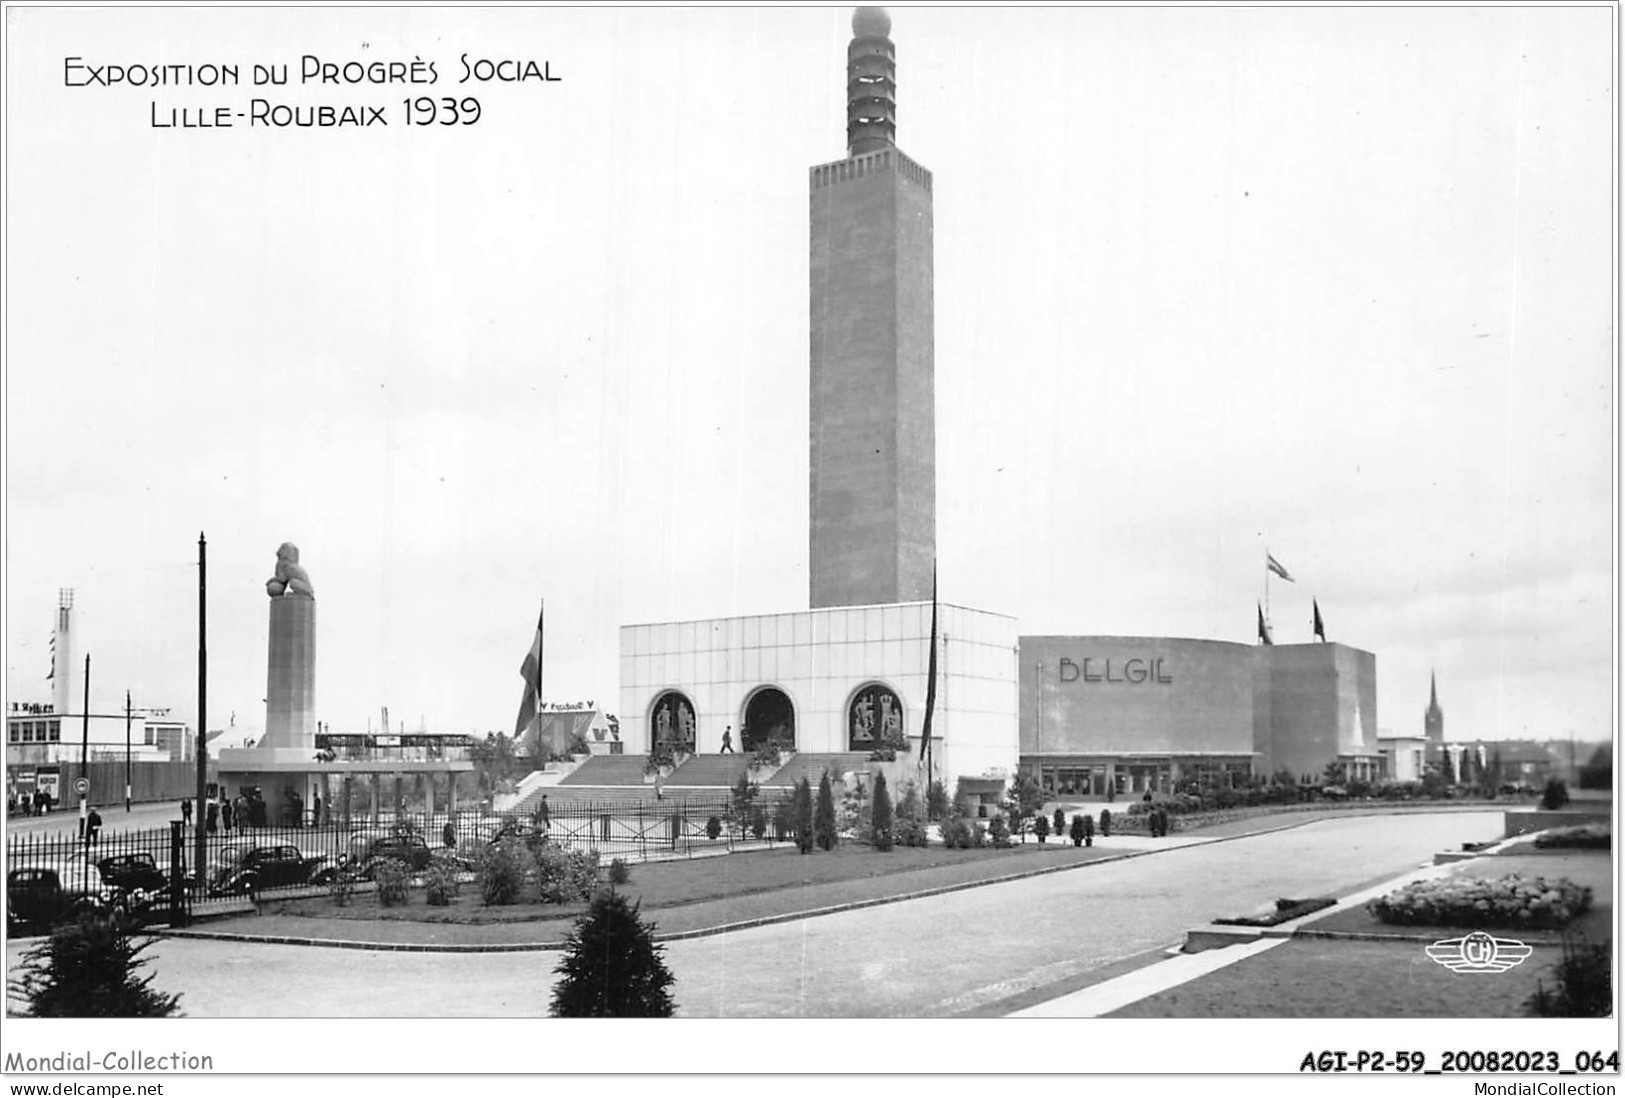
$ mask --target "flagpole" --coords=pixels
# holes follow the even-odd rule
[[[1266,545],[1265,593],[1265,620],[1268,625],[1270,618],[1269,576],[1270,570],[1268,563],[1270,555]]]

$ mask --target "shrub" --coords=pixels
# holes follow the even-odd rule
[[[911,820],[924,823],[926,819],[925,808],[917,782],[910,780],[904,780],[894,806],[894,817],[898,820]]]
[[[872,831],[872,804],[868,792],[861,781],[857,781],[844,792],[837,816],[837,827],[838,833],[868,838]]]
[[[1554,778],[1547,781],[1541,800],[1541,807],[1547,811],[1560,809],[1568,803],[1569,797],[1565,781]]]
[[[729,818],[743,836],[752,816],[760,790],[758,785],[750,781],[748,774],[741,774],[730,792]]]
[[[1535,839],[1535,847],[1542,848],[1611,849],[1611,827],[1603,824],[1587,824],[1579,826],[1555,829],[1541,834]]]
[[[1562,959],[1554,967],[1555,989],[1549,992],[1542,981],[1537,981],[1537,990],[1524,1004],[1529,1015],[1545,1017],[1608,1017],[1612,1009],[1611,968],[1611,943],[1591,945],[1564,938]]]
[[[782,762],[783,746],[778,739],[771,737],[759,743],[752,753],[751,767],[760,769],[775,768]]]
[[[709,840],[715,840],[719,838],[722,832],[722,824],[720,819],[716,815],[712,815],[707,819],[706,830],[706,834]]]
[[[483,903],[488,906],[507,905],[517,902],[522,892],[525,880],[525,862],[529,853],[521,843],[513,840],[506,840],[483,850],[475,869]]]
[[[980,821],[975,819],[968,821],[968,846],[976,848],[981,848],[987,846],[987,831]]]
[[[876,774],[871,814],[871,834],[873,843],[878,850],[889,851],[893,848],[893,815],[891,799],[884,773]]]
[[[1084,815],[1074,815],[1071,820],[1071,824],[1069,834],[1076,848],[1082,846],[1086,835],[1084,827]]]
[[[1111,827],[1112,817],[1109,809],[1102,809],[1100,815],[1100,832],[1103,837],[1109,837],[1111,832]]]
[[[894,836],[897,844],[907,847],[926,847],[929,843],[926,827],[919,819],[899,817],[894,825]]]
[[[646,775],[655,774],[675,766],[677,761],[675,749],[668,743],[656,743],[652,747],[650,752],[645,761],[644,770]]]
[[[969,826],[962,816],[952,815],[940,822],[939,830],[944,846],[950,849],[961,848],[968,848],[970,844]]]
[[[380,905],[386,907],[403,905],[408,902],[411,877],[411,868],[404,862],[393,857],[379,860],[375,865],[372,873],[376,888],[376,896]]]
[[[329,894],[337,906],[344,907],[349,905],[353,898],[358,879],[356,867],[344,861],[338,865],[329,885]]]
[[[837,839],[836,815],[832,787],[828,771],[821,774],[813,823],[815,841],[821,850],[829,851],[836,845]]]
[[[1092,846],[1092,842],[1095,831],[1095,826],[1093,816],[1089,814],[1082,815],[1083,835],[1086,846]]]
[[[1591,907],[1592,891],[1565,878],[1550,882],[1543,878],[1529,879],[1515,874],[1493,879],[1451,878],[1416,882],[1366,904],[1367,909],[1384,923],[1403,925],[1544,928],[1561,927]]]
[[[951,804],[946,788],[940,780],[933,780],[928,786],[926,796],[926,811],[928,820],[933,821],[942,820],[950,814]]]
[[[588,754],[590,750],[588,743],[584,734],[580,732],[573,732],[568,740],[567,754],[573,755]]]
[[[780,841],[793,839],[796,833],[795,804],[794,792],[790,797],[781,797],[775,806],[772,821],[775,839]]]
[[[761,805],[757,804],[751,807],[749,820],[750,832],[753,837],[759,840],[763,838],[767,830],[768,822],[766,813]]]
[[[35,1017],[173,1017],[178,1011],[179,995],[164,994],[151,989],[152,975],[137,976],[150,962],[142,956],[154,939],[133,939],[118,919],[105,912],[89,912],[54,929],[50,935],[24,953],[16,977],[8,983],[8,996],[27,1004],[23,1013]]]
[[[550,845],[538,851],[534,857],[539,898],[544,902],[564,904],[584,901],[591,897],[597,882],[598,856],[596,851],[566,850]]]
[[[608,880],[613,885],[624,885],[630,880],[630,870],[626,860],[618,857],[611,860],[608,870]]]
[[[599,893],[566,937],[564,954],[555,971],[558,976],[549,1008],[554,1017],[670,1017],[675,1009],[669,989],[676,980],[663,961],[664,947],[654,941],[655,926],[641,919],[639,909],[614,890]]]
[[[1051,823],[1051,832],[1059,838],[1064,834],[1067,826],[1065,812],[1058,806],[1054,811]]]
[[[999,814],[992,819],[988,829],[988,836],[993,846],[997,848],[1010,848],[1013,844],[1011,838],[1011,830],[1004,816]]]
[[[812,801],[813,797],[809,780],[804,776],[796,785],[793,797],[793,832],[799,851],[803,854],[810,853],[814,845],[814,837],[813,830],[814,818]]]
[[[435,906],[447,906],[460,894],[460,883],[455,865],[444,859],[436,859],[430,866],[425,875],[425,898],[428,904]]]
[[[1044,844],[1050,831],[1050,821],[1048,817],[1041,814],[1034,818],[1034,832],[1040,844]]]

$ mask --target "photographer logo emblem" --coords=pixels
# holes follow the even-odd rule
[[[1519,964],[1531,955],[1532,947],[1514,939],[1497,938],[1480,931],[1463,937],[1441,940],[1427,947],[1425,951],[1431,959],[1454,972],[1463,973],[1501,973]]]

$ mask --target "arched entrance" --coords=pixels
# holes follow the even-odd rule
[[[896,691],[885,683],[871,682],[856,690],[849,702],[847,715],[848,737],[848,749],[852,751],[873,751],[888,748],[905,752],[908,748],[904,725],[904,707]]]
[[[679,691],[671,690],[659,695],[651,708],[649,722],[651,746],[665,744],[678,751],[693,752],[696,740],[695,710],[689,699]]]
[[[753,751],[771,741],[777,741],[782,749],[793,750],[795,746],[795,716],[793,704],[784,692],[774,687],[760,687],[752,694],[746,703],[742,725],[741,737],[742,751]]]

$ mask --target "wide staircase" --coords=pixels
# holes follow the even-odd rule
[[[555,788],[564,789],[574,786],[607,787],[645,786],[644,770],[646,755],[594,755],[574,771],[561,780]]]
[[[751,756],[731,752],[724,754],[694,755],[689,757],[666,778],[664,784],[669,790],[712,790],[725,791],[731,789],[750,767]]]
[[[795,786],[804,776],[815,788],[826,769],[836,777],[850,771],[862,771],[868,766],[869,754],[858,752],[842,753],[798,753],[789,758],[777,771],[760,783],[764,787],[784,787]]]

